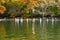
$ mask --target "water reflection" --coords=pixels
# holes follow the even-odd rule
[[[42,21],[42,20],[40,17],[40,25]]]
[[[22,20],[21,18],[20,22],[18,18],[16,22],[16,18],[15,21],[1,21],[0,24],[0,40],[60,40],[60,21],[55,21],[51,22],[53,21],[48,21],[48,22],[40,19],[36,20],[34,19],[30,20],[26,19],[27,20],[23,20],[23,22],[21,22]]]
[[[32,33],[35,34],[35,26],[34,28],[35,22],[33,22],[32,25]]]
[[[21,24],[23,21],[22,17],[20,20]]]

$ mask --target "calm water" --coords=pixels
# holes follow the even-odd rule
[[[15,21],[17,22],[13,21],[0,21],[0,40],[60,40],[60,21],[53,21],[55,22],[50,21],[46,22],[48,21],[44,21],[40,22],[40,20],[35,20],[35,22],[31,22],[33,21],[31,20],[27,22],[25,19],[23,22],[18,21],[20,22]]]

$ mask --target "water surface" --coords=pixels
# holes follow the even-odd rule
[[[50,21],[46,22],[48,21],[41,21],[40,23],[40,20],[35,20],[34,22],[31,20],[28,21],[28,22],[25,20],[22,21],[24,22],[18,21],[13,21],[9,20],[11,21],[0,21],[0,40],[60,40],[60,21],[52,21],[54,22]]]

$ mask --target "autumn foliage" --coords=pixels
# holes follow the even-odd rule
[[[6,12],[6,7],[2,6],[0,6],[0,14],[4,14],[5,10]]]
[[[29,8],[36,6],[37,2],[36,0],[29,0],[29,2],[27,6]]]
[[[25,0],[17,0],[21,3],[25,2]]]
[[[0,15],[9,16],[9,17],[16,17],[17,16],[26,18],[25,17],[36,17],[37,16],[37,17],[41,15],[47,16],[46,15],[52,15],[55,16],[57,14],[58,15],[60,14],[60,5],[57,5],[54,3],[55,1],[54,0],[52,4],[50,0],[49,1],[48,0],[2,0],[0,1]],[[58,2],[56,2],[58,4]],[[53,6],[52,6],[53,5]],[[54,14],[54,15],[53,14]]]

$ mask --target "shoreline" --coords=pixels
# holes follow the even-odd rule
[[[45,21],[43,20],[48,21],[52,21],[52,20],[56,21],[60,21],[60,19],[58,18],[43,18],[45,19],[39,18],[24,18],[26,19],[20,18],[2,18],[4,19],[0,19],[0,21],[10,21],[21,20],[25,20],[29,21],[30,20],[35,21],[33,20],[38,20]]]

